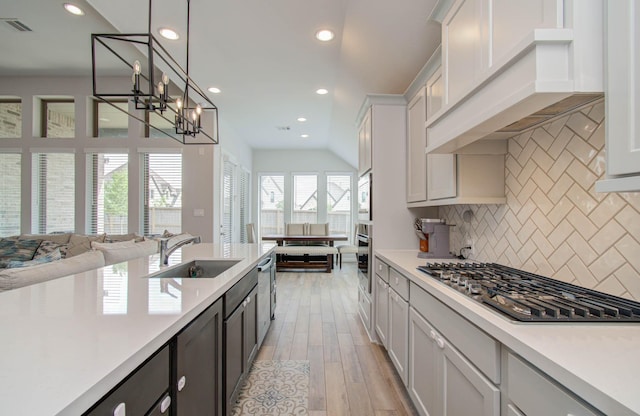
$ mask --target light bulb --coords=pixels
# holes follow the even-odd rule
[[[162,82],[166,85],[170,84],[169,83],[169,76],[165,73],[163,73],[162,76]]]
[[[196,111],[191,111],[191,117],[194,122],[197,120],[197,116]]]
[[[133,70],[135,75],[139,75],[141,72],[141,65],[139,61],[137,60],[136,60],[133,65]]]
[[[198,116],[201,114],[202,110],[202,108],[200,104],[197,104],[196,108],[195,110]]]
[[[179,98],[177,98],[176,101],[176,105],[178,109],[182,109],[182,104],[183,104],[181,99]]]
[[[158,82],[157,88],[159,96],[164,94],[164,83],[162,82]]]

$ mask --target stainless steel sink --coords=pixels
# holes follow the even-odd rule
[[[241,260],[197,260],[171,267],[160,271],[147,277],[151,278],[214,278],[230,268],[237,264]]]

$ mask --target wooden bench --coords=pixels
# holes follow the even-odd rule
[[[287,269],[316,269],[320,270],[324,269],[326,273],[331,273],[333,266],[333,256],[339,253],[336,247],[315,245],[286,245],[284,246],[277,246],[275,250],[277,257],[276,267],[278,271]]]

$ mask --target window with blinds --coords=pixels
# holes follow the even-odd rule
[[[172,233],[182,233],[181,221],[182,201],[182,155],[178,153],[142,153],[142,160],[143,173],[142,177],[143,185],[143,231],[144,235],[161,234],[166,230]]]
[[[293,210],[291,218],[291,223],[317,223],[317,205],[318,201],[317,188],[317,175],[313,174],[306,174],[304,175],[293,175]]]
[[[4,99],[0,101],[0,138],[20,138],[22,135],[22,105],[20,99],[12,99],[8,100]]]
[[[127,234],[128,230],[128,154],[102,153],[87,154],[88,181],[91,191],[91,201],[87,218],[90,222],[89,228],[91,233]]]
[[[235,165],[226,158],[223,163],[222,203],[222,230],[220,239],[222,243],[231,243],[232,241],[233,224],[235,203],[233,198],[235,185],[235,174],[234,176]]]
[[[260,235],[277,234],[284,234],[284,175],[260,175]]]
[[[351,222],[351,187],[352,177],[347,173],[342,175],[327,175],[327,211],[330,233],[335,234],[347,234],[351,238],[353,233]]]
[[[32,232],[42,234],[54,232],[73,232],[75,228],[75,155],[71,153],[32,153]]]
[[[240,169],[239,176],[239,213],[240,243],[248,243],[247,229],[247,225],[250,221],[250,173],[244,169]]]
[[[17,153],[0,153],[0,195],[3,195],[0,199],[0,237],[12,236],[20,234],[21,206],[21,154]]]

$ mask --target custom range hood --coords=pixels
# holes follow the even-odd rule
[[[511,10],[496,9],[498,2],[502,8],[509,8],[509,2],[489,1],[487,13],[480,13],[476,23],[469,17],[474,0],[458,0],[450,2],[448,11],[440,17],[442,26],[442,65],[441,88],[430,91],[427,84],[427,94],[441,91],[442,107],[427,120],[427,153],[483,153],[485,148],[496,148],[484,145],[491,140],[506,139],[603,97],[604,85],[604,56],[603,5],[602,0],[531,2],[531,8],[538,2],[541,18],[536,21],[524,21],[532,12],[527,10],[521,11],[514,5]],[[469,33],[474,24],[479,28],[477,38],[471,39]]]

